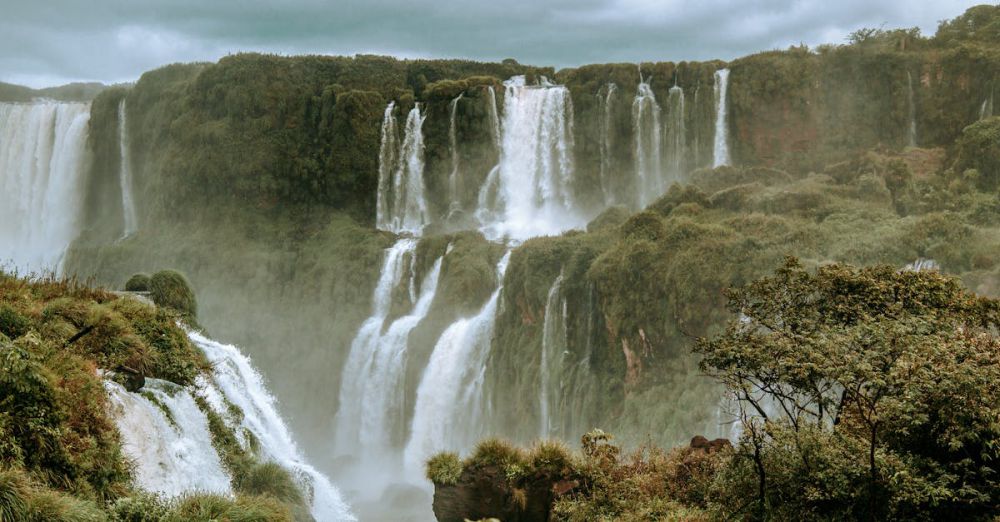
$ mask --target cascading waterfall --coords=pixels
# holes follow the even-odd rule
[[[377,192],[376,225],[379,229],[390,229],[392,217],[392,197],[391,190],[399,153],[399,143],[397,124],[395,116],[395,102],[391,101],[387,106],[384,112],[381,128],[381,137],[379,157],[379,174]]]
[[[66,249],[80,232],[85,178],[85,156],[90,108],[90,103],[37,102],[33,103],[0,103],[0,264],[24,272],[53,271],[59,274]]]
[[[478,193],[475,215],[477,220],[484,225],[498,222],[501,218],[500,211],[503,207],[503,195],[500,189],[500,166],[499,161],[489,172]],[[497,104],[496,94],[493,86],[488,86],[489,98],[489,115],[491,132],[498,154],[502,153],[503,140],[501,130],[501,124]]]
[[[908,129],[907,133],[908,145],[910,147],[917,147],[917,133],[916,110],[915,99],[911,72],[907,71],[907,91],[908,113]]]
[[[615,200],[610,177],[611,177],[612,139],[613,135],[612,104],[618,86],[614,83],[607,83],[604,94],[598,93],[598,98],[601,117],[599,128],[600,138],[600,181],[605,207],[614,204]]]
[[[145,490],[172,497],[194,490],[225,494],[231,493],[231,480],[212,444],[207,418],[188,390],[169,382],[147,378],[142,393],[130,393],[114,381],[104,380],[111,404],[111,413],[121,434],[124,452],[136,463],[135,474],[137,485]]]
[[[635,200],[637,207],[641,208],[646,206],[662,194],[665,189],[662,176],[661,155],[661,130],[660,117],[661,109],[657,102],[648,80],[640,80],[632,107],[634,128],[636,161]]]
[[[993,111],[994,99],[992,93],[988,98],[984,99],[979,112],[979,119],[982,120],[989,118],[993,116]]]
[[[133,195],[133,181],[130,148],[128,137],[126,109],[126,101],[124,97],[119,103],[118,112],[120,163],[119,175],[122,198],[123,220],[123,230],[122,239],[130,236],[137,231],[137,215]]]
[[[457,109],[459,101],[463,98],[463,94],[460,94],[450,102],[449,110],[450,114],[449,127],[449,144],[452,168],[449,178],[449,195],[450,199],[449,212],[461,210],[462,206],[460,199],[460,195],[462,189],[459,168],[459,162],[457,132],[456,119],[457,121]]]
[[[136,481],[142,489],[171,497],[195,491],[232,494],[231,479],[213,445],[206,412],[201,409],[188,389],[158,379],[147,379],[141,393],[130,393],[117,383],[104,381],[111,403],[111,412],[122,436],[124,452],[136,463]],[[345,521],[355,520],[337,490],[326,477],[305,461],[277,410],[274,398],[267,390],[260,375],[248,359],[236,347],[215,342],[197,332],[188,331],[189,338],[205,355],[212,367],[212,375],[198,377],[194,390],[233,430],[242,446],[264,460],[274,462],[291,472],[309,500],[311,514],[316,520]],[[234,416],[230,411],[230,405],[237,406],[243,415]]]
[[[556,234],[585,224],[585,220],[576,207],[574,195],[572,151],[573,147],[572,116],[572,104],[568,89],[564,86],[554,85],[543,79],[540,85],[528,86],[524,76],[517,76],[505,82],[505,108],[503,116],[500,160],[495,178],[496,196],[493,200],[494,207],[482,209],[476,214],[481,216],[484,234],[491,239],[505,238],[522,239],[542,235]],[[491,190],[489,179],[483,189]]]
[[[385,366],[385,350],[391,350],[396,347],[382,346],[390,341],[383,333],[383,327],[389,315],[394,290],[402,284],[405,276],[413,274],[409,267],[418,242],[413,239],[401,239],[386,251],[385,258],[373,296],[373,313],[362,325],[354,339],[344,368],[340,394],[340,406],[335,419],[336,438],[335,443],[338,451],[346,453],[360,452],[367,456],[378,456],[378,452],[388,446],[389,433],[374,433],[367,431],[378,424],[371,419],[371,415],[387,415],[381,407],[366,403],[364,399],[367,394],[377,393],[384,396],[393,391],[391,387],[397,384],[395,378]]]
[[[562,381],[562,364],[566,349],[567,336],[566,317],[566,301],[560,292],[564,274],[560,273],[553,283],[548,293],[544,317],[540,363],[539,401],[540,423],[540,437],[545,438],[554,432],[553,417],[560,418],[558,408],[561,397]]]
[[[495,90],[493,86],[488,86],[487,90],[489,97],[488,113],[490,122],[491,134],[498,151],[502,148],[502,144],[501,125],[499,115]]]
[[[398,233],[420,234],[423,228],[428,222],[428,212],[425,197],[424,166],[424,146],[422,128],[425,118],[418,103],[409,113],[404,127],[403,141],[399,142],[397,123],[394,115],[395,103],[391,101],[385,110],[383,118],[379,162],[379,175],[376,222],[378,228]]]
[[[460,319],[449,326],[438,340],[418,386],[410,439],[406,447],[404,456],[407,469],[413,473],[422,473],[425,460],[435,453],[444,450],[460,451],[470,448],[484,432],[483,423],[485,370],[494,331],[499,299],[503,288],[502,282],[510,257],[509,250],[499,261],[496,271],[499,285],[476,316]]]
[[[277,411],[275,400],[264,385],[263,379],[246,356],[234,346],[222,344],[209,339],[197,332],[189,332],[189,338],[206,356],[214,369],[211,379],[201,378],[199,384],[202,393],[213,410],[227,420],[237,434],[245,430],[252,434],[259,445],[260,456],[291,471],[306,493],[306,498],[311,501],[310,512],[317,521],[346,521],[354,519],[339,492],[322,473],[306,462],[296,445],[289,430]],[[233,419],[229,414],[228,403],[236,406],[244,413],[240,419]],[[250,441],[242,440],[243,447],[250,447]]]
[[[685,160],[687,152],[686,139],[687,141],[685,118],[685,101],[683,89],[676,85],[669,90],[666,132],[667,151],[666,149],[668,179],[672,182],[680,181],[685,173]]]
[[[715,168],[730,164],[727,112],[727,97],[729,73],[729,69],[725,68],[715,72],[715,86],[714,90],[716,110],[715,132],[713,154],[713,167]]]

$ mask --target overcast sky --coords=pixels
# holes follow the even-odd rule
[[[373,53],[409,57],[450,57],[495,60],[512,57],[524,63],[562,67],[589,63],[682,60],[729,59],[749,53],[799,44],[842,43],[849,32],[860,27],[920,27],[924,34],[933,34],[940,20],[956,17],[977,1],[963,0],[386,0],[2,0],[0,27],[0,80],[38,87],[85,80],[109,83],[135,80],[144,71],[172,62],[211,61],[238,51],[260,51],[287,54],[340,54]]]

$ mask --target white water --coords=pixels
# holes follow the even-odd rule
[[[502,144],[501,125],[498,110],[495,90],[493,86],[488,86],[489,102],[488,108],[489,110],[489,117],[491,129],[491,134],[498,151],[502,148]]]
[[[127,126],[126,101],[123,97],[119,104],[118,111],[120,161],[120,169],[119,174],[122,197],[123,221],[123,238],[130,236],[138,230],[137,218],[133,194],[133,182],[131,158]]]
[[[15,103],[0,103],[0,264],[24,272],[53,271],[60,274],[66,250],[80,232],[85,178],[85,156],[90,107],[88,103],[37,102],[25,104]]]
[[[612,109],[612,103],[618,87],[615,83],[608,83],[605,87],[604,95],[598,94],[598,98],[602,115],[599,128],[600,138],[600,180],[602,193],[605,206],[614,205],[615,199],[611,181],[611,166],[613,130]]]
[[[505,107],[503,116],[500,160],[493,187],[488,180],[482,190],[496,191],[490,207],[478,209],[477,215],[484,221],[482,230],[489,239],[509,238],[520,239],[543,235],[551,235],[585,225],[586,220],[577,209],[573,191],[574,174],[573,161],[572,105],[568,89],[543,81],[541,85],[527,86],[524,76],[517,76],[505,82]]]
[[[562,363],[566,349],[567,334],[566,319],[566,300],[561,296],[562,272],[553,282],[548,293],[543,326],[542,347],[540,362],[539,402],[540,420],[540,438],[548,438],[554,432],[553,417],[560,418],[559,406],[561,395],[561,387]]]
[[[196,332],[189,332],[189,337],[196,346],[202,350],[214,368],[211,380],[201,379],[199,385],[210,406],[230,423],[230,427],[248,430],[259,443],[262,458],[274,462],[291,471],[305,491],[310,502],[311,513],[317,521],[351,521],[355,519],[341,497],[339,492],[326,477],[305,461],[298,449],[286,425],[278,413],[275,400],[265,387],[262,377],[252,365],[249,359],[234,346],[217,343]],[[237,424],[228,414],[227,402],[240,408],[244,414]],[[200,472],[200,468],[188,468],[188,474],[193,475],[192,471]]]
[[[394,102],[390,102],[385,111],[383,119],[379,161],[379,176],[376,223],[378,228],[398,233],[420,234],[423,228],[428,222],[428,211],[425,196],[424,165],[424,146],[422,128],[425,118],[421,113],[419,103],[410,111],[406,120],[402,143],[399,142]]]
[[[171,497],[195,490],[225,494],[231,493],[230,478],[213,446],[206,416],[198,407],[188,390],[168,382],[147,378],[143,390],[169,411],[173,423],[156,403],[139,393],[130,393],[117,383],[106,380],[105,385],[111,404],[111,413],[121,434],[124,452],[134,462],[137,485],[143,489]]]
[[[418,387],[410,440],[406,447],[404,457],[407,468],[413,474],[422,473],[425,460],[437,452],[444,450],[460,451],[469,449],[485,431],[483,391],[487,360],[490,350],[495,325],[498,303],[503,287],[502,281],[511,255],[509,250],[499,262],[496,271],[500,284],[476,316],[457,320],[445,330],[436,344]]]
[[[730,164],[730,158],[727,113],[727,94],[728,88],[729,70],[724,68],[715,72],[715,86],[714,90],[716,107],[716,113],[715,132],[713,154],[713,167],[718,167]]]
[[[391,101],[387,106],[384,112],[381,128],[381,137],[379,157],[379,174],[377,192],[376,225],[378,229],[389,229],[391,225],[392,213],[392,195],[391,190],[398,159],[399,150],[397,122],[395,116],[395,102]]]
[[[379,279],[373,294],[373,310],[371,316],[363,323],[353,341],[343,373],[340,394],[340,406],[335,418],[335,446],[340,453],[354,453],[360,451],[364,454],[376,453],[386,445],[382,442],[390,437],[388,433],[372,434],[367,432],[364,419],[371,407],[363,401],[364,394],[371,389],[371,378],[381,383],[390,377],[374,374],[374,368],[383,335],[384,324],[389,314],[394,290],[402,284],[405,276],[410,275],[409,265],[418,242],[413,239],[401,239],[386,251]]]
[[[449,178],[449,197],[450,199],[449,212],[461,210],[462,206],[460,196],[462,188],[459,169],[459,160],[456,123],[457,117],[457,109],[459,101],[463,98],[463,94],[460,94],[450,102],[449,109],[449,150],[451,158],[452,169]]]
[[[993,99],[992,95],[988,98],[984,99],[979,112],[979,119],[981,120],[989,118],[993,116]]]
[[[636,163],[635,192],[635,203],[638,208],[643,208],[664,193],[663,175],[661,162],[662,144],[660,119],[661,109],[656,100],[648,80],[642,80],[638,86],[632,109],[633,116]]]
[[[685,160],[687,152],[686,140],[687,140],[685,117],[685,99],[683,89],[675,85],[669,90],[666,129],[666,152],[668,181],[673,182],[680,181],[685,173]]]
[[[917,147],[917,133],[916,110],[915,99],[911,72],[907,71],[907,88],[908,116],[909,122],[907,136],[909,147]]]

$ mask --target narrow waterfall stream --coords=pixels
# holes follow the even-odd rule
[[[729,139],[729,131],[727,114],[728,100],[727,102],[729,74],[729,69],[724,68],[715,72],[715,85],[714,89],[716,112],[714,145],[713,152],[713,167],[725,166],[730,164]]]
[[[648,79],[639,82],[632,109],[635,145],[635,158],[634,203],[637,208],[643,208],[664,193],[662,164],[661,109],[656,100]]]
[[[427,204],[425,197],[423,125],[425,118],[418,103],[408,114],[404,126],[403,138],[400,143],[395,114],[395,103],[391,101],[385,110],[383,118],[380,149],[376,223],[378,228],[398,233],[406,232],[419,235],[429,220]]]
[[[123,217],[123,226],[122,239],[130,236],[138,230],[137,214],[134,201],[132,165],[126,111],[126,99],[124,98],[119,102],[118,111],[119,145],[120,159],[119,179],[120,183]]]
[[[562,393],[562,368],[567,339],[566,316],[566,302],[560,291],[564,275],[560,273],[550,288],[547,297],[542,336],[542,348],[540,356],[539,408],[540,416],[540,437],[544,439],[553,434],[553,417],[558,417],[560,412],[558,410]]]

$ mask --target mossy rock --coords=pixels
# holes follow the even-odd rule
[[[172,309],[191,319],[197,318],[197,302],[193,291],[186,277],[179,272],[172,270],[164,270],[154,274],[150,279],[149,287],[150,297],[158,306]]]
[[[150,290],[150,285],[151,279],[149,275],[142,273],[137,273],[130,277],[125,286],[125,290],[131,292],[146,292]]]

